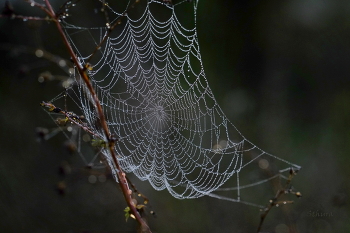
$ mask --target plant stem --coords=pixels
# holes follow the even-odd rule
[[[118,182],[120,186],[126,202],[129,207],[132,214],[133,214],[140,225],[141,232],[152,232],[147,224],[142,218],[137,210],[133,201],[129,187],[127,182],[125,178],[125,174],[122,170],[118,161],[114,148],[114,141],[111,136],[105,117],[103,110],[97,95],[93,86],[84,68],[79,62],[77,57],[72,48],[63,30],[59,20],[56,15],[49,1],[50,0],[45,0],[45,2],[47,9],[44,11],[53,19],[67,49],[78,71],[80,76],[83,80],[91,95],[93,99],[99,118],[100,122],[106,138],[109,144],[109,151],[113,160],[117,173]]]

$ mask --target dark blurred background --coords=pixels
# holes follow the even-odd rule
[[[199,2],[197,25],[202,58],[208,80],[219,103],[228,117],[249,140],[269,152],[303,167],[293,181],[293,186],[304,195],[293,204],[272,209],[263,226],[264,232],[286,233],[291,232],[350,232],[349,214],[350,168],[350,120],[350,2],[345,0],[293,0],[237,1],[219,0]],[[76,155],[70,153],[64,143],[64,137],[60,135],[48,141],[38,142],[36,127],[53,127],[52,121],[39,106],[40,101],[50,99],[63,90],[59,81],[38,83],[39,74],[46,71],[56,75],[66,75],[56,64],[44,59],[38,59],[30,49],[42,48],[65,59],[69,58],[53,23],[0,18],[0,190],[0,229],[4,232],[135,232],[135,222],[130,218],[126,224],[123,210],[126,206],[118,187],[112,179],[94,183],[88,182],[91,172],[82,168]],[[167,191],[155,192],[148,183],[133,179],[139,189],[149,197],[152,208],[157,213],[157,217],[149,216],[149,222],[154,232],[255,232],[259,223],[259,212],[257,208],[206,197],[193,200],[176,200]],[[43,15],[40,11],[31,8],[23,1],[10,0],[15,12],[27,15]],[[63,176],[58,169],[67,164],[71,168],[70,174]]]

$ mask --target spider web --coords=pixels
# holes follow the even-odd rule
[[[101,3],[84,8],[89,15],[94,17],[93,21],[84,22],[81,18],[85,16],[72,7],[69,14],[75,16],[62,19],[62,23],[82,66],[88,66],[87,71],[104,111],[110,131],[117,139],[115,146],[119,162],[125,172],[133,173],[141,180],[146,180],[157,190],[167,189],[173,196],[180,199],[207,196],[245,203],[241,190],[257,186],[277,177],[285,177],[281,174],[293,167],[299,170],[299,166],[265,152],[246,139],[228,119],[216,101],[207,81],[202,62],[196,28],[196,13],[198,1],[185,1],[171,2],[147,0],[133,6],[131,1],[118,1],[114,6],[103,2],[101,11]],[[71,100],[76,104],[83,115],[88,126],[98,137],[104,138],[104,134],[98,123],[99,119],[92,100],[78,74],[73,72],[71,76],[75,81],[66,92]],[[268,167],[277,168],[277,173],[268,177],[254,176]],[[102,148],[102,152],[115,176],[116,169],[108,150]],[[213,191],[234,191],[237,195],[226,197],[219,195]],[[93,50],[107,34],[108,37],[99,50],[92,56]],[[109,27],[114,24],[118,24],[109,36]]]

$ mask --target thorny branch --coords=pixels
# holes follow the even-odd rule
[[[110,133],[102,107],[94,88],[86,72],[87,66],[82,66],[74,52],[65,34],[60,22],[61,15],[53,10],[49,0],[44,0],[44,4],[40,4],[32,0],[24,0],[32,6],[37,7],[45,12],[48,17],[46,18],[35,17],[16,15],[8,2],[5,5],[5,11],[0,16],[2,17],[16,18],[30,20],[49,20],[54,22],[69,53],[77,69],[80,76],[84,82],[91,95],[99,117],[100,121],[108,147],[110,153],[117,172],[118,181],[130,211],[138,222],[139,223],[141,232],[151,232],[150,228],[141,216],[138,210],[127,181],[125,173],[123,172],[117,159],[117,156],[114,147],[116,139]],[[42,105],[48,107],[53,107],[52,111],[56,110],[63,114],[75,123],[79,125],[80,123],[76,117],[70,113],[61,110],[48,103],[43,102]],[[119,20],[109,28],[110,30],[97,47],[96,50],[102,45],[115,27],[121,22]],[[141,0],[136,0],[135,3],[139,2]],[[83,128],[88,131],[88,128]],[[125,16],[126,12],[122,15]]]

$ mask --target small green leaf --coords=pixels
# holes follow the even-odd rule
[[[106,148],[107,146],[107,144],[104,140],[100,139],[92,139],[91,141],[91,145],[95,147],[99,147]]]
[[[127,223],[127,221],[130,216],[130,209],[131,208],[127,207],[124,209],[126,221]]]

